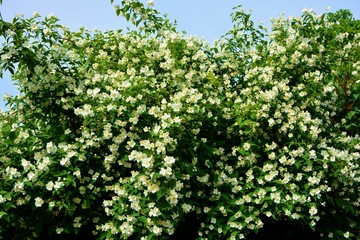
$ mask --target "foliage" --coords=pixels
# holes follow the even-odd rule
[[[10,109],[0,114],[0,236],[15,239],[32,239],[42,236],[76,234],[87,228],[99,239],[125,239],[131,236],[141,239],[165,239],[174,233],[178,223],[189,213],[195,213],[202,222],[199,231],[199,239],[241,239],[261,229],[266,219],[294,221],[309,226],[325,239],[359,238],[359,161],[360,151],[359,122],[360,67],[359,22],[346,10],[318,15],[307,9],[300,18],[275,18],[270,34],[262,26],[256,27],[250,19],[250,15],[237,7],[232,15],[234,28],[213,46],[202,40],[178,33],[175,25],[153,9],[151,0],[147,6],[137,1],[123,1],[116,9],[118,15],[123,15],[141,29],[124,33],[120,30],[91,32],[83,28],[75,33],[60,25],[54,16],[42,18],[36,14],[30,18],[16,17],[11,23],[1,22],[1,34],[4,38],[1,54],[1,71],[9,70],[22,93],[8,99]]]

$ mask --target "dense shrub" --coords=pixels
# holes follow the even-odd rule
[[[359,115],[360,23],[346,10],[318,15],[310,10],[305,10],[300,18],[274,18],[270,34],[261,26],[254,26],[249,14],[236,7],[232,15],[234,28],[213,46],[202,40],[178,33],[175,25],[151,7],[136,1],[123,1],[115,10],[140,28],[126,33],[119,30],[90,32],[84,28],[74,32],[58,24],[58,19],[52,15],[43,19],[36,15],[31,18],[16,17],[12,23],[1,22],[3,41],[0,69],[10,71],[22,94],[8,99],[10,109],[0,114],[0,235],[7,239],[28,239],[91,234],[100,239],[155,239],[168,238],[188,215],[199,220],[198,238],[203,239],[242,239],[262,229],[265,223],[286,221],[310,227],[322,238],[359,238]]]

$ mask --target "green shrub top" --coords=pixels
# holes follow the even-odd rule
[[[150,0],[148,7],[137,1],[122,1],[115,11],[135,24],[139,29],[125,33],[120,30],[90,32],[84,28],[74,32],[59,24],[55,16],[42,18],[36,14],[30,18],[15,17],[12,23],[1,21],[0,28],[4,41],[1,50],[0,70],[10,71],[22,94],[8,98],[10,109],[0,114],[0,236],[6,237],[16,228],[14,239],[33,239],[43,234],[73,234],[87,227],[98,239],[126,239],[131,236],[141,239],[165,239],[174,233],[177,225],[187,213],[194,212],[202,221],[199,231],[199,239],[241,239],[263,227],[264,219],[287,220],[310,226],[324,238],[359,238],[359,160],[360,152],[359,121],[360,23],[346,10],[318,15],[310,10],[305,10],[300,18],[274,18],[269,34],[262,26],[255,26],[247,13],[237,6],[232,15],[234,27],[213,46],[195,37],[177,33],[176,26],[154,9]]]

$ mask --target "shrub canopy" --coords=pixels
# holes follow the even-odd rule
[[[12,22],[0,22],[0,32],[4,40],[1,49],[0,71],[9,71],[21,94],[7,98],[9,110],[0,113],[0,236],[16,239],[32,239],[42,236],[76,234],[87,228],[98,239],[126,239],[131,236],[141,239],[165,239],[173,234],[179,222],[189,213],[195,213],[202,222],[199,231],[199,239],[241,239],[263,227],[264,219],[285,220],[309,226],[323,238],[359,238],[359,173],[360,139],[359,133],[360,65],[360,23],[346,10],[318,15],[306,9],[300,17],[281,17],[274,19],[269,33],[263,26],[255,26],[247,12],[236,6],[232,15],[234,27],[213,46],[197,38],[179,33],[175,25],[153,8],[151,0],[147,6],[137,1],[122,1],[115,13],[124,16],[139,29],[124,33],[120,30],[91,32],[84,28],[74,32],[59,24],[55,16],[42,18],[35,14],[32,18],[15,17]]]

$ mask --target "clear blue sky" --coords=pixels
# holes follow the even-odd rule
[[[288,16],[300,16],[303,8],[312,8],[319,14],[325,12],[327,7],[331,6],[330,11],[335,11],[338,9],[350,9],[355,17],[360,20],[360,0],[281,0],[187,0],[154,0],[156,8],[161,12],[168,13],[169,18],[176,19],[180,30],[184,30],[189,34],[203,37],[211,43],[229,30],[232,26],[230,16],[231,11],[233,7],[240,4],[246,9],[252,9],[253,22],[257,23],[262,20],[267,26],[271,18],[279,16],[282,11]],[[92,30],[95,27],[100,30],[124,28],[129,25],[120,17],[117,17],[109,0],[3,0],[3,4],[0,8],[2,16],[5,21],[10,21],[15,14],[23,13],[27,18],[35,11],[39,12],[42,16],[46,16],[52,13],[60,19],[62,24],[75,30],[81,26],[85,26]],[[13,95],[18,93],[8,76],[3,79],[0,79],[0,108],[5,109],[4,103],[1,99],[4,93]],[[121,0],[115,0],[114,3],[119,2]]]

